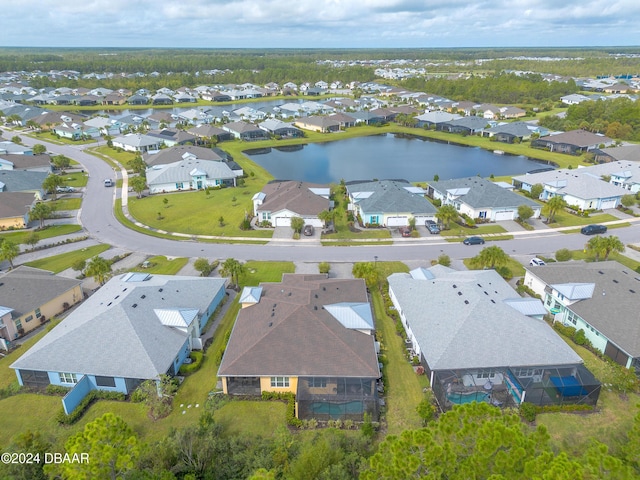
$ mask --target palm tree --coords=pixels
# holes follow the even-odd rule
[[[553,223],[556,213],[567,206],[567,204],[563,197],[555,196],[550,198],[543,207],[541,213],[546,216],[548,223]]]
[[[445,229],[449,229],[450,222],[455,220],[460,216],[454,205],[447,204],[441,206],[436,214],[436,218],[445,225]]]
[[[107,260],[99,256],[95,256],[88,262],[84,273],[87,276],[91,276],[95,281],[101,285],[103,285],[111,272],[111,263]]]
[[[595,237],[590,238],[586,245],[586,251],[595,254],[595,261],[599,261],[601,255],[606,254],[606,244],[605,246],[606,241],[603,237],[599,236],[595,236]]]
[[[227,258],[221,267],[220,272],[221,276],[230,277],[231,281],[234,286],[239,286],[239,276],[244,273],[244,266],[237,260],[233,258]]]
[[[4,239],[0,245],[0,261],[5,260],[9,262],[11,270],[14,268],[13,261],[20,253],[19,246],[15,243],[9,240]]]
[[[483,268],[494,268],[497,266],[503,266],[507,264],[509,257],[500,247],[496,246],[490,246],[482,249],[479,253],[474,259],[474,263],[478,265]]]
[[[622,241],[616,236],[603,237],[604,261],[608,260],[609,255],[613,252],[620,253],[624,252],[625,247]]]

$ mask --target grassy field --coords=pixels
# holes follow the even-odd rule
[[[246,435],[264,437],[269,437],[274,435],[278,428],[286,424],[286,405],[284,402],[272,401],[245,401],[233,401],[225,405],[214,413],[214,418],[224,429],[225,435]]]
[[[608,260],[613,260],[618,262],[637,272],[640,272],[640,263],[622,254],[617,253],[613,253],[609,256]],[[595,261],[595,256],[590,252],[583,250],[572,250],[572,260],[584,260],[588,262],[592,262]]]
[[[68,138],[60,137],[49,131],[42,132],[34,132],[29,134],[30,137],[37,139],[41,139],[45,141],[58,144],[75,145],[85,145],[89,144],[96,143],[96,139],[80,140],[73,140]]]
[[[106,244],[101,244],[57,255],[52,256],[26,263],[26,265],[58,273],[69,268],[77,261],[82,260],[86,260],[103,252],[112,247]]]
[[[91,153],[102,158],[106,157],[110,159],[115,160],[128,169],[129,163],[135,158],[135,153],[122,150],[124,151],[119,151],[116,149],[103,145],[104,146],[95,147],[90,149],[90,153]],[[115,167],[115,163],[111,162],[110,163]]]
[[[596,224],[605,222],[618,220],[618,218],[609,214],[593,214],[588,217],[584,217],[572,214],[565,211],[561,211],[556,214],[553,223],[548,224],[549,228],[554,228],[576,226],[582,226],[592,224]]]
[[[507,263],[505,266],[511,271],[513,278],[522,277],[525,275],[525,270],[522,264],[510,257],[509,258]],[[471,258],[466,258],[462,260],[464,264],[469,270],[474,270],[481,269],[473,264]]]
[[[203,191],[153,195],[142,199],[134,198],[129,198],[129,211],[133,217],[143,224],[165,231],[199,235],[269,238],[273,235],[273,230],[240,230],[240,225],[247,213],[251,214],[253,207],[251,200],[252,195],[260,190],[246,186],[237,188],[226,188],[218,190],[211,190],[209,196]],[[169,203],[163,204],[165,198]],[[222,226],[219,220],[223,217]]]
[[[15,243],[21,244],[25,243],[27,237],[33,232],[37,233],[41,240],[63,235],[65,235],[81,231],[82,227],[79,225],[63,224],[65,225],[57,225],[45,226],[45,228],[40,230],[38,229],[34,230],[6,232],[0,233],[0,239],[8,239]]]
[[[152,274],[175,275],[187,264],[188,258],[179,257],[177,258],[174,257],[168,258],[164,256],[155,256],[147,259],[150,265],[148,268],[142,268],[140,265],[132,269],[132,271],[142,272]]]
[[[295,267],[293,262],[250,261],[247,261],[244,265],[244,274],[240,276],[239,282],[243,286],[256,286],[261,282],[281,282],[283,273],[295,273]]]
[[[80,172],[75,172],[71,173],[66,173],[60,176],[65,180],[65,185],[73,187],[78,188],[86,186],[88,179],[88,174]]]
[[[59,198],[58,200],[50,202],[49,205],[56,211],[72,210],[76,210],[81,207],[82,199],[80,198]]]

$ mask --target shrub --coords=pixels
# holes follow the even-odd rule
[[[568,261],[572,259],[572,253],[569,249],[565,248],[562,248],[557,251],[555,255],[556,260],[560,262]]]
[[[371,417],[371,413],[365,412],[363,418],[363,422],[361,426],[361,431],[363,435],[368,438],[372,438],[375,432],[375,431]]]
[[[572,338],[575,344],[583,346],[586,345],[589,341],[586,337],[584,330],[580,329],[575,332]]]
[[[520,410],[520,414],[523,418],[529,422],[535,421],[537,414],[537,410],[536,406],[528,402],[522,402],[519,409]]]
[[[450,267],[451,263],[451,260],[449,256],[445,254],[440,254],[437,260],[437,263],[446,267]]]
[[[435,415],[436,409],[432,403],[427,399],[423,399],[415,409],[422,420],[424,426],[425,425],[434,419]]]
[[[508,281],[512,279],[513,278],[513,274],[509,268],[505,266],[499,266],[501,267],[496,267],[495,271],[501,275],[504,279]]]
[[[327,262],[321,262],[318,267],[319,269],[319,273],[324,274],[328,274],[330,270],[330,264]]]
[[[120,392],[105,391],[97,390],[91,390],[75,409],[70,414],[66,415],[63,408],[58,413],[56,417],[57,422],[63,425],[70,425],[77,422],[84,414],[90,405],[95,401],[99,399],[114,400],[121,401],[125,400],[125,395]]]
[[[195,372],[200,369],[204,357],[202,352],[198,351],[192,351],[190,354],[190,358],[192,359],[192,363],[188,364],[184,364],[180,367],[179,372],[182,375],[189,375]]]
[[[70,390],[70,388],[59,385],[50,384],[48,384],[44,392],[50,395],[59,395],[63,396],[67,394]]]

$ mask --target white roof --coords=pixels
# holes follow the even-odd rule
[[[504,303],[515,309],[521,313],[528,316],[536,316],[545,315],[547,312],[541,300],[536,298],[527,298],[517,297],[503,300]]]
[[[359,330],[360,329],[374,330],[375,326],[369,303],[343,302],[329,305],[325,305],[324,308],[328,312],[346,328]]]
[[[240,304],[245,303],[258,303],[261,297],[263,288],[261,287],[254,287],[248,286],[244,287],[241,293],[239,301]]]
[[[554,284],[550,286],[556,290],[567,298],[571,300],[587,299],[592,297],[595,287],[595,283],[567,283],[563,284]]]

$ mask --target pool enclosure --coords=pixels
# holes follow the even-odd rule
[[[499,407],[517,407],[524,401],[540,406],[575,404],[595,406],[599,396],[601,385],[586,367],[580,364],[565,366],[539,366],[494,368],[455,370],[444,370],[429,372],[435,397],[442,410],[447,410],[458,404],[463,404],[475,401],[486,402]]]
[[[321,377],[299,377],[296,399],[298,411],[298,418],[302,419],[333,420],[339,419],[346,420],[362,421],[365,412],[371,414],[372,418],[377,419],[378,412],[377,380],[367,378]]]

